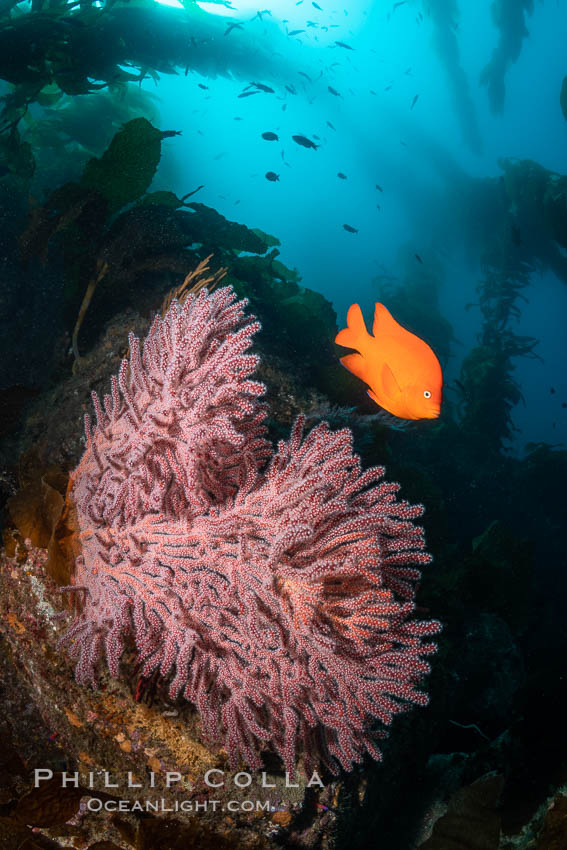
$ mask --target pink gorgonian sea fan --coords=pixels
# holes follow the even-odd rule
[[[415,592],[421,567],[432,560],[424,550],[423,530],[413,522],[424,509],[396,499],[399,485],[383,482],[383,467],[362,471],[349,428],[333,432],[322,422],[305,435],[302,416],[268,462],[262,422],[265,412],[258,399],[264,387],[249,378],[258,360],[246,352],[258,323],[244,321],[244,302],[236,302],[230,286],[209,294],[204,291],[181,306],[174,301],[165,317],[156,319],[140,354],[138,339],[130,338],[130,361],[124,361],[103,410],[95,397],[97,424],[93,431],[87,421],[87,449],[72,477],[82,551],[76,563],[73,589],[85,591],[82,607],[63,639],[76,659],[77,681],[94,683],[101,656],[116,677],[126,640],[135,646],[144,677],[156,671],[168,681],[171,698],[182,695],[199,709],[204,738],[227,749],[233,768],[241,757],[254,769],[260,768],[262,749],[276,750],[291,774],[302,752],[306,771],[323,762],[333,773],[361,761],[366,751],[379,760],[377,741],[395,714],[428,701],[419,685],[430,668],[425,658],[437,649],[431,638],[441,628],[437,622],[415,619]]]
[[[264,384],[249,379],[258,366],[259,356],[247,353],[260,323],[245,315],[246,299],[237,301],[231,286],[209,293],[205,290],[190,296],[181,304],[174,300],[163,318],[157,314],[141,351],[139,338],[129,334],[130,357],[122,361],[118,376],[111,377],[111,392],[100,402],[97,393],[92,393],[96,422],[92,429],[89,417],[85,416],[86,450],[73,476],[73,494],[82,527],[123,527],[156,512],[187,519],[235,493],[239,467],[245,462],[262,465],[272,452],[265,435],[266,406],[258,400],[265,391]]]

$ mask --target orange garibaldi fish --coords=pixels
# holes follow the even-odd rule
[[[391,315],[383,304],[376,302],[372,335],[367,331],[360,306],[354,303],[347,312],[347,328],[340,331],[335,338],[336,344],[354,349],[358,352],[346,355],[339,360],[346,368],[369,386],[368,395],[382,408],[401,420],[433,419],[439,416],[441,408],[443,378],[440,364],[434,352],[427,343],[400,325]]]

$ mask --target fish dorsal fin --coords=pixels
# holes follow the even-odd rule
[[[387,395],[391,398],[399,397],[402,391],[392,370],[388,364],[384,363],[382,369],[382,386]]]
[[[372,332],[375,338],[381,335],[397,335],[405,330],[391,315],[387,308],[382,303],[376,303],[375,308],[373,327]]]
[[[347,328],[340,330],[335,339],[335,342],[340,345],[360,351],[369,336],[365,324],[361,309],[358,304],[353,304],[349,309],[347,315]]]

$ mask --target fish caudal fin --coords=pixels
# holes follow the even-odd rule
[[[364,380],[365,380],[364,375],[366,371],[366,361],[362,355],[354,353],[345,356],[340,359],[341,364],[354,375]]]
[[[347,347],[361,351],[365,341],[368,337],[368,334],[360,306],[357,304],[352,304],[347,313],[347,328],[340,330],[335,339],[335,343]],[[348,358],[343,358],[341,361],[345,366],[344,361]]]

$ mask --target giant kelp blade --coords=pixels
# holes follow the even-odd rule
[[[115,212],[127,204],[136,200],[147,191],[152,181],[160,159],[162,133],[145,118],[137,118],[130,121],[114,137],[109,147],[101,157],[90,159],[85,168],[81,181],[82,187],[95,189],[102,193],[108,201],[110,214]]]

